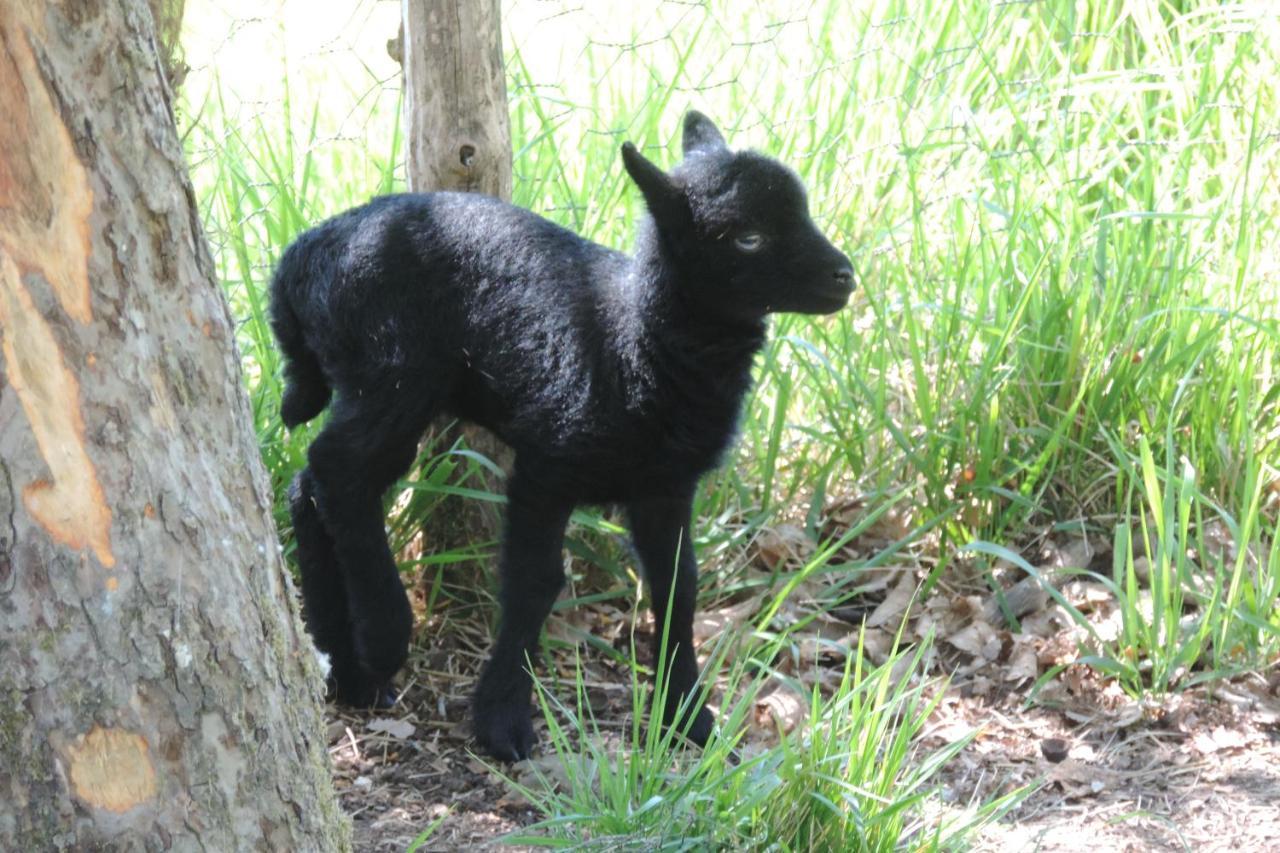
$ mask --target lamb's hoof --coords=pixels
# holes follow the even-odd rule
[[[680,718],[677,711],[671,710],[666,715],[668,720],[675,720],[664,724],[680,733],[687,739],[700,747],[705,747],[713,732],[715,720],[712,714],[704,707],[699,707],[690,721],[687,710],[684,717]]]
[[[413,616],[406,597],[402,593],[392,599],[394,605],[389,604],[381,619],[374,621],[360,621],[353,625],[353,642],[355,659],[359,667],[371,681],[389,682],[405,663],[408,657],[408,649],[411,638]]]
[[[705,747],[713,732],[715,721],[713,715],[703,706],[698,711],[686,732],[685,736],[700,747]]]
[[[509,704],[497,705],[484,705],[477,703],[473,709],[474,735],[481,749],[495,758],[505,761],[520,761],[529,758],[537,741],[528,706],[521,707]]]
[[[389,681],[370,678],[364,675],[348,675],[342,678],[332,674],[327,681],[327,694],[329,700],[346,707],[362,710],[382,710],[390,708],[396,704],[397,692]]]

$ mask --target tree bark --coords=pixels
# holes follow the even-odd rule
[[[172,119],[147,1],[0,2],[0,850],[97,849],[332,850],[350,848],[349,828],[332,792],[320,701],[321,682],[279,554],[269,486],[253,434],[227,307],[216,285]]]
[[[471,0],[462,4],[449,0],[403,0],[403,22],[399,52],[404,74],[404,119],[407,143],[406,168],[410,191],[450,190],[485,193],[509,201],[512,189],[512,149],[501,35],[499,0]],[[501,525],[492,505],[464,505],[455,500],[455,512],[439,513],[429,520],[424,535],[430,548],[438,551],[465,544],[468,539],[493,539]],[[460,430],[469,446],[509,472],[514,455],[500,440],[479,426],[467,425]],[[501,484],[489,472],[481,471],[487,490],[501,492]],[[459,431],[445,430],[442,437],[450,445]]]
[[[407,148],[407,177],[411,191],[450,190],[482,192],[510,201],[512,185],[512,149],[501,40],[499,0],[471,0],[462,4],[451,0],[403,0],[403,36],[404,102]]]

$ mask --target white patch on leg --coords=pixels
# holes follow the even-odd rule
[[[331,670],[331,661],[329,655],[325,653],[313,645],[313,650],[317,664],[320,670],[322,678],[327,678]]]

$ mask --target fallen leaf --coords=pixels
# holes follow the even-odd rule
[[[1001,649],[1001,640],[993,628],[983,620],[977,620],[943,639],[951,645],[958,649],[983,660],[991,661],[997,658]]]
[[[1203,754],[1211,754],[1222,750],[1239,749],[1246,747],[1249,743],[1246,735],[1242,732],[1220,726],[1209,732],[1202,732],[1193,736],[1192,745]]]
[[[1058,783],[1066,794],[1077,797],[1085,797],[1094,796],[1106,789],[1113,779],[1113,774],[1104,768],[1084,763],[1068,757],[1060,763],[1053,765],[1048,776],[1048,781]]]
[[[781,524],[776,527],[763,530],[755,541],[759,558],[764,567],[771,570],[782,565],[800,563],[813,553],[814,545],[802,529],[792,524]]]
[[[916,589],[914,573],[904,568],[898,581],[881,604],[869,616],[866,623],[868,627],[889,627],[896,628],[913,600]]]
[[[378,718],[369,722],[366,727],[369,732],[383,733],[397,739],[408,739],[415,733],[415,726],[404,719]]]
[[[783,733],[790,733],[807,720],[809,707],[807,700],[794,691],[783,686],[779,686],[772,692],[757,699],[755,705],[755,714],[757,725],[764,726],[770,722]]]
[[[1014,648],[1003,670],[1005,681],[1016,684],[1035,679],[1039,673],[1038,653],[1032,639],[1023,635],[1013,635]]]
[[[693,630],[695,643],[699,645],[706,639],[718,636],[724,632],[745,624],[759,611],[763,593],[732,605],[700,613],[694,621]]]

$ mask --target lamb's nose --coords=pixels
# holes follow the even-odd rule
[[[852,267],[847,266],[836,269],[834,273],[834,277],[837,284],[842,287],[851,290],[854,286],[854,277]]]

